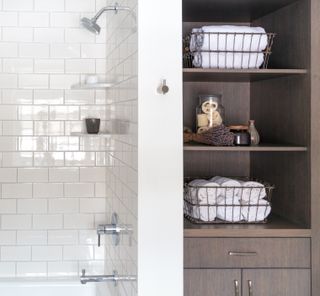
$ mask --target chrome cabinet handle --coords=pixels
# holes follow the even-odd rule
[[[257,252],[239,252],[229,251],[228,254],[230,256],[256,256],[257,254]]]
[[[169,86],[168,88],[166,79],[162,79],[161,83],[160,84],[160,85],[157,90],[159,94],[163,94],[164,95],[168,93],[169,91]]]
[[[239,284],[238,280],[234,280],[235,295],[236,296],[240,296]]]
[[[249,295],[249,296],[253,296],[253,292],[252,281],[250,280],[248,280]]]

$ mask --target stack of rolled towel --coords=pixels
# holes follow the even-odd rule
[[[259,68],[264,62],[264,51],[268,44],[268,36],[263,28],[259,27],[224,25],[219,26],[214,25],[193,29],[191,34],[190,43],[190,50],[193,54],[194,57],[193,62],[194,67],[201,68],[213,68],[236,69],[246,69]]]
[[[259,182],[251,181],[244,181],[217,176],[208,180],[200,179],[193,180],[187,185],[187,189],[185,195],[185,214],[195,219],[207,222],[211,222],[217,219],[228,222],[238,222],[242,221],[251,222],[260,222],[265,220],[269,215],[271,211],[271,204],[265,199],[267,195],[265,186]]]

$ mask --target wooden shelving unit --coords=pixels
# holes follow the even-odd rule
[[[244,124],[251,119],[255,121],[263,143],[258,146],[240,147],[215,147],[192,143],[184,144],[184,164],[185,176],[195,178],[207,176],[252,176],[276,186],[272,196],[272,214],[266,224],[196,224],[184,220],[184,236],[190,241],[198,242],[200,238],[207,238],[210,247],[203,246],[205,251],[186,268],[186,275],[193,273],[185,282],[185,296],[191,296],[202,289],[200,295],[232,295],[237,292],[230,289],[235,278],[234,274],[239,262],[243,263],[246,259],[242,257],[236,257],[229,259],[235,264],[225,264],[226,270],[219,269],[222,265],[209,265],[206,271],[201,264],[203,253],[208,252],[208,258],[216,259],[217,250],[211,247],[220,245],[220,252],[225,252],[229,247],[222,238],[228,238],[237,252],[240,241],[244,252],[253,249],[252,245],[244,246],[246,238],[257,238],[256,257],[251,257],[240,268],[245,268],[254,262],[253,274],[260,273],[253,281],[254,293],[264,295],[317,296],[319,289],[320,260],[319,251],[320,246],[319,191],[320,159],[318,149],[320,145],[319,133],[320,127],[319,95],[320,91],[320,69],[319,56],[320,38],[318,33],[319,23],[320,5],[318,0],[183,0],[183,31],[186,35],[194,28],[212,24],[230,24],[259,26],[276,35],[267,69],[214,69],[186,68],[182,69],[184,82],[184,126],[196,127],[195,112],[200,94],[222,94],[222,102],[226,110],[225,125]],[[294,251],[298,243],[303,242],[306,247],[288,260],[289,266],[297,258],[308,258],[303,273],[299,263],[287,269],[285,265],[273,264],[275,269],[281,268],[285,278],[271,277],[270,266],[259,261],[264,242],[276,237],[288,254]],[[241,285],[239,294],[249,295],[246,280]],[[281,255],[281,246],[277,252],[266,250],[270,259]],[[190,252],[184,258],[193,258],[197,252],[195,248],[184,250]],[[215,274],[199,284],[206,274]],[[221,276],[212,286],[212,279]],[[292,239],[292,245],[284,246]],[[198,275],[198,280],[194,280],[194,275]],[[298,285],[293,286],[302,278]]]
[[[225,147],[217,146],[211,146],[192,143],[188,143],[184,145],[184,150],[187,151],[214,151],[237,152],[304,152],[308,150],[308,148],[307,147],[297,146],[286,145],[266,144],[261,144],[257,146],[242,146],[244,147],[236,146],[230,146]]]
[[[184,221],[184,236],[187,237],[311,237],[311,229],[304,228],[298,225],[284,219],[278,216],[274,216],[269,219],[268,223],[262,224],[194,224],[186,219]]]
[[[239,70],[217,69],[212,69],[190,68],[184,68],[183,73],[184,81],[195,81],[193,82],[202,81],[227,82],[251,82],[272,79],[291,76],[296,75],[304,75],[309,72],[305,69],[259,69]]]
[[[309,36],[301,33],[308,30],[308,7],[305,0],[211,0],[183,0],[184,32],[189,32],[192,28],[215,23],[242,23],[264,27],[266,31],[276,33],[269,64],[267,69],[215,69],[183,68],[184,90],[184,126],[195,127],[195,112],[199,94],[221,93],[226,115],[226,125],[243,124],[252,118],[256,121],[263,143],[258,146],[240,147],[215,147],[190,143],[184,144],[185,160],[185,175],[189,177],[197,177],[214,175],[247,176],[255,177],[275,185],[272,210],[289,223],[282,225],[291,229],[298,225],[303,225],[304,229],[310,229],[310,194],[304,188],[309,188],[309,166],[310,140],[309,136],[310,106],[308,101],[310,76],[310,66],[308,57],[305,53],[310,43]],[[295,16],[301,20],[289,26],[290,21]],[[296,180],[298,175],[302,177],[294,185],[291,180]],[[223,225],[218,227],[226,230],[231,227]]]
[[[198,21],[212,22],[213,20],[217,22],[249,22],[270,13],[296,2],[298,0],[240,0],[216,0],[212,1],[204,0],[183,0],[183,17],[185,21],[200,22]]]

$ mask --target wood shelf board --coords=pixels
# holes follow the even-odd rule
[[[268,223],[262,224],[194,224],[184,218],[184,237],[311,237],[311,229],[304,228],[282,218],[277,216],[274,216],[269,219]]]
[[[195,143],[188,143],[184,145],[184,150],[187,151],[215,151],[236,152],[240,151],[251,152],[299,152],[308,151],[307,147],[297,146],[270,144],[262,144],[258,146],[215,146],[203,145]]]
[[[298,0],[183,0],[183,15],[184,21],[207,21],[228,22],[248,22],[275,11],[293,3]]]
[[[305,69],[245,69],[241,70],[218,69],[187,68],[183,69],[184,82],[195,81],[193,82],[202,81],[230,82],[251,82],[265,80],[294,75],[303,75],[309,72]]]

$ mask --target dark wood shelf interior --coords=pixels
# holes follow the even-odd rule
[[[278,216],[272,216],[267,223],[263,224],[193,224],[188,220],[184,218],[184,237],[311,237],[311,230],[298,225],[291,222]]]
[[[196,28],[206,25],[231,24],[257,26],[263,27],[266,31],[276,33],[269,62],[268,69],[217,69],[183,68],[184,85],[183,120],[186,127],[196,127],[196,109],[199,104],[199,95],[208,94],[221,94],[225,113],[224,121],[225,125],[247,124],[250,119],[254,120],[262,142],[275,144],[262,144],[257,147],[214,147],[202,145],[188,144],[184,146],[184,172],[186,177],[217,176],[251,176],[275,185],[275,189],[272,196],[272,212],[283,218],[273,218],[267,225],[231,225],[191,226],[187,228],[186,233],[199,233],[198,228],[202,229],[201,235],[242,236],[247,235],[306,236],[310,234],[311,219],[310,160],[310,106],[310,59],[308,53],[311,47],[310,28],[309,0],[184,0],[184,17],[183,30],[185,34]]]
[[[194,143],[186,143],[184,146],[184,150],[187,151],[226,151],[235,152],[239,151],[250,152],[303,152],[308,150],[307,147],[299,146],[284,145],[272,144],[261,144],[257,146],[229,146],[225,147],[221,146],[213,146],[205,145]]]
[[[273,12],[281,8],[296,2],[298,0],[183,0],[183,15],[184,21],[211,21],[213,20],[222,22],[250,22],[256,19]]]
[[[258,27],[264,28],[266,32],[275,34],[266,69],[216,69],[186,68],[182,69],[184,82],[183,115],[184,126],[195,130],[197,126],[197,116],[202,108],[201,95],[221,95],[223,108],[223,122],[226,126],[235,125],[247,125],[249,120],[254,120],[262,141],[261,145],[246,147],[216,147],[195,143],[185,143],[184,148],[184,176],[194,179],[206,179],[216,176],[243,176],[256,178],[274,185],[271,200],[271,213],[266,224],[195,224],[184,218],[186,291],[190,296],[200,291],[202,295],[222,294],[232,294],[232,279],[243,276],[239,293],[248,294],[247,278],[253,279],[254,289],[268,296],[271,288],[277,294],[284,294],[290,290],[289,295],[313,295],[318,293],[320,285],[317,276],[320,272],[318,255],[319,247],[319,235],[315,229],[319,227],[318,209],[319,204],[317,181],[319,157],[316,152],[319,141],[317,136],[318,126],[317,98],[319,97],[318,66],[319,36],[318,32],[320,7],[317,0],[183,0],[183,35],[187,37],[193,29],[208,29],[201,27],[228,25]],[[237,251],[247,252],[254,245],[253,240],[258,245],[257,250],[262,250],[262,246],[267,246],[267,241],[271,241],[270,256],[265,252],[260,253],[267,259],[262,263],[259,258],[228,258],[226,250],[232,244]],[[212,46],[210,38],[200,49],[219,48],[219,44]],[[293,263],[296,258],[305,260],[303,264]],[[231,285],[221,285],[229,277]],[[184,61],[184,66],[192,67],[190,61]],[[204,67],[207,56],[213,57],[209,55],[202,55]],[[270,258],[274,258],[278,253],[279,257],[271,264]],[[276,250],[276,240],[282,245]],[[240,268],[239,275],[235,274],[236,268]],[[290,251],[296,252],[291,258]],[[280,258],[284,259],[284,264],[280,263]],[[208,64],[214,66],[209,58]],[[201,126],[206,124],[200,121]],[[230,264],[225,263],[230,259]]]
[[[245,69],[241,70],[215,69],[189,68],[184,68],[183,71],[184,81],[188,82],[189,81],[199,82],[203,81],[228,82],[251,82],[271,79],[290,76],[295,75],[304,75],[309,72],[305,69]]]

